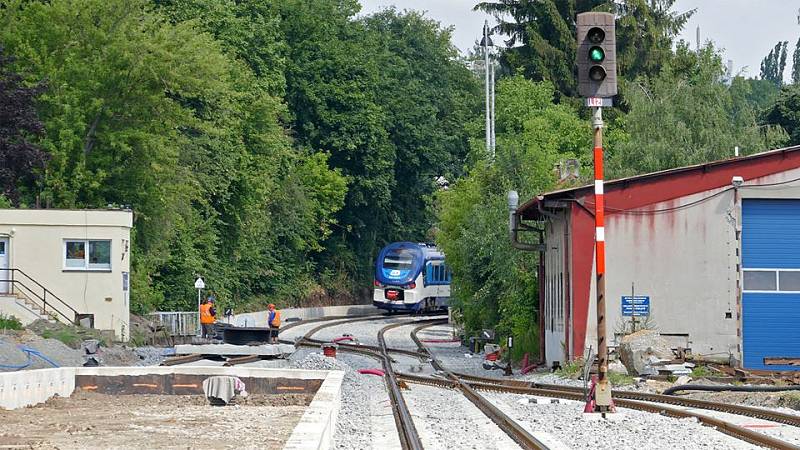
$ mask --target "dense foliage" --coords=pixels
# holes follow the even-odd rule
[[[526,77],[535,80],[548,80],[556,85],[559,91],[568,96],[576,95],[576,80],[574,75],[576,14],[591,11],[617,13],[618,66],[621,74],[632,79],[640,75],[655,75],[671,56],[671,47],[674,39],[695,11],[673,12],[672,7],[676,0],[629,0],[622,2],[607,0],[571,0],[553,1],[496,0],[479,2],[474,9],[493,14],[498,21],[495,31],[510,38],[501,54],[501,62],[506,70],[512,72],[521,69]]]
[[[0,41],[17,60],[5,69],[21,72],[30,86],[13,113],[25,116],[42,79],[49,88],[39,95],[36,109],[44,127],[14,125],[13,134],[35,137],[49,163],[41,170],[43,157],[30,159],[25,173],[13,175],[22,188],[5,192],[15,205],[33,206],[38,198],[43,207],[104,207],[108,204],[130,206],[134,211],[132,302],[136,310],[189,308],[193,303],[193,278],[200,273],[223,302],[238,304],[265,296],[286,304],[331,287],[347,292],[369,276],[364,270],[378,245],[392,239],[423,239],[432,221],[424,199],[434,190],[433,179],[439,175],[455,177],[467,146],[463,124],[477,105],[478,83],[457,59],[447,30],[418,14],[391,11],[356,19],[357,2],[322,0],[318,2],[261,0],[57,0],[46,2],[11,0],[0,11]],[[30,145],[12,136],[14,145]]]
[[[4,49],[0,45],[0,206],[6,206],[10,202],[18,202],[26,190],[37,183],[36,171],[43,169],[47,156],[38,146],[29,140],[43,133],[44,127],[38,117],[34,102],[36,98],[44,90],[42,85],[30,86],[23,85],[21,76],[10,69],[13,59],[4,54]]]

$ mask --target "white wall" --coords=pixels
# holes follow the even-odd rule
[[[652,318],[661,333],[689,333],[690,345],[695,354],[723,356],[731,354],[740,361],[739,314],[740,309],[736,281],[740,249],[735,230],[740,221],[740,203],[734,206],[734,193],[732,189],[694,206],[665,213],[642,215],[610,214],[606,216],[606,267],[607,338],[610,346],[614,344],[614,332],[622,323],[620,296],[631,294],[631,282],[635,283],[635,294],[650,296]],[[800,178],[800,168],[778,174],[747,181],[739,191],[740,198],[800,198],[800,182],[776,187],[751,187],[756,184],[772,183]],[[585,347],[596,347],[596,294],[593,267]],[[647,209],[658,210],[677,207],[705,198],[726,188],[721,188],[651,205]]]

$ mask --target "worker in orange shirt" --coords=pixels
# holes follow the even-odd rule
[[[270,331],[270,336],[272,344],[278,344],[278,339],[279,329],[281,322],[281,318],[280,311],[276,309],[274,304],[268,304],[268,324]]]
[[[213,328],[216,318],[216,311],[212,300],[207,299],[202,302],[200,309],[200,321],[202,329],[202,338],[210,338],[213,334]]]

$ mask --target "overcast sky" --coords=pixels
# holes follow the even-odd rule
[[[789,55],[785,76],[788,77],[791,69],[791,54],[800,34],[798,22],[798,9],[800,1],[778,0],[677,0],[674,8],[678,13],[697,7],[697,11],[687,25],[681,37],[695,45],[697,25],[701,27],[701,41],[712,40],[716,46],[725,49],[724,58],[733,60],[735,73],[746,67],[748,76],[758,76],[761,60],[779,40],[789,41]],[[399,10],[408,9],[427,11],[427,15],[447,26],[454,26],[454,43],[462,51],[469,49],[480,35],[484,20],[488,18],[485,14],[472,11],[475,0],[362,0],[363,12],[370,13],[394,4]]]

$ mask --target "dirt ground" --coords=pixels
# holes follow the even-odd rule
[[[135,395],[115,396],[78,391],[69,398],[54,398],[41,405],[12,411],[0,410],[0,448],[67,449],[218,449],[222,448],[281,449],[304,412],[308,399],[280,396],[252,396],[238,405],[218,407],[208,405],[202,396]]]

